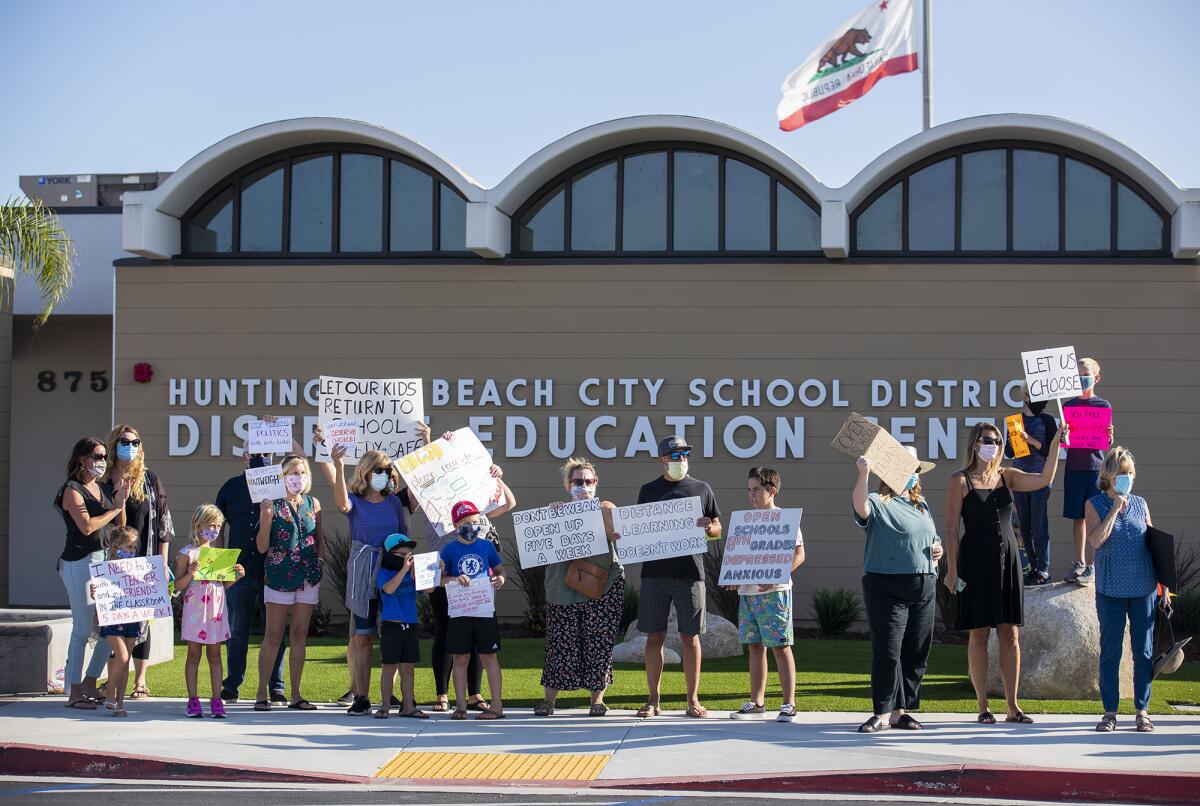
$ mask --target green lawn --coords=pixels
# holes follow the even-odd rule
[[[794,649],[798,667],[797,708],[804,711],[830,711],[869,712],[869,645],[866,641],[800,639]],[[924,711],[974,713],[975,701],[966,673],[966,646],[935,644],[922,690]],[[504,639],[500,657],[504,673],[506,707],[531,707],[542,700],[540,679],[543,651],[542,639]],[[316,702],[332,702],[348,689],[344,641],[310,638],[303,682],[303,695]],[[701,687],[702,701],[712,709],[737,709],[747,697],[747,661],[746,657],[704,660]],[[1154,713],[1172,713],[1168,703],[1200,703],[1200,662],[1189,662],[1175,674],[1156,680],[1150,709]],[[612,707],[633,709],[645,702],[645,677],[640,665],[618,664],[606,700]],[[184,646],[176,646],[174,662],[150,668],[147,682],[155,696],[185,697],[183,674]],[[1097,713],[1100,705],[1094,700],[1024,701],[1021,705],[1031,713]],[[668,666],[663,678],[663,707],[683,710],[684,680],[680,665]],[[417,702],[430,703],[435,699],[432,674],[427,663],[417,668]],[[241,692],[243,699],[253,699],[256,685],[257,637],[250,647],[247,679]],[[564,693],[558,701],[562,707],[584,707],[588,703],[584,693]],[[772,674],[768,687],[768,706],[779,705],[778,679]],[[207,696],[207,665],[202,661],[199,675],[201,696]],[[428,660],[432,642],[422,640],[422,658]],[[372,687],[373,701],[380,700],[377,673]],[[1130,703],[1124,702],[1122,711],[1131,712]],[[1004,705],[993,701],[993,710]]]

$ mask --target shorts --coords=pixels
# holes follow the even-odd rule
[[[1090,498],[1100,493],[1098,483],[1099,471],[1080,470],[1076,471],[1067,470],[1064,477],[1064,494],[1063,517],[1075,520],[1080,520],[1084,518],[1085,503]]]
[[[765,647],[772,648],[790,646],[794,643],[793,625],[792,590],[788,590],[740,596],[738,619],[739,640],[743,644],[760,644]]]
[[[419,625],[394,621],[384,621],[380,624],[381,646],[381,662],[385,665],[393,665],[402,663],[411,664],[420,663]]]
[[[698,635],[706,632],[705,602],[705,582],[698,580],[653,577],[641,580],[637,625],[640,631],[649,634],[666,632],[668,625],[671,605],[674,601],[679,633],[685,635]]]
[[[265,604],[286,605],[302,604],[309,605],[316,605],[319,601],[319,586],[306,582],[303,588],[297,591],[279,591],[265,584],[263,596]]]
[[[104,638],[111,637],[136,638],[141,634],[142,626],[141,622],[128,623],[103,626],[99,628],[99,635]]]
[[[379,614],[381,603],[380,599],[377,597],[370,602],[368,616],[363,618],[353,614],[353,625],[352,634],[374,636],[380,633],[379,618]]]
[[[469,654],[473,651],[480,655],[497,653],[501,647],[498,621],[495,616],[485,617],[463,617],[449,618],[446,636],[445,651],[451,655],[460,655]]]

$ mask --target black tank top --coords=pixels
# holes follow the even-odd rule
[[[70,514],[63,507],[64,492],[69,488],[75,490],[82,496],[89,517],[101,516],[114,508],[112,500],[113,488],[105,482],[99,482],[100,498],[94,497],[88,489],[78,481],[70,480],[64,484],[55,497],[54,505],[64,520],[66,528],[66,543],[60,558],[65,561],[75,561],[86,558],[93,552],[101,551],[114,524],[111,520],[90,535],[86,535],[78,528]]]

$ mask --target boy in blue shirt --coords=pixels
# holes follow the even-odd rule
[[[428,716],[414,705],[414,668],[420,659],[419,636],[413,550],[418,545],[404,534],[394,533],[386,538],[377,581],[381,602],[380,614],[381,654],[381,684],[382,704],[375,714],[376,718],[385,719],[389,717],[394,679],[399,670],[402,690],[402,706],[399,716],[424,719]]]

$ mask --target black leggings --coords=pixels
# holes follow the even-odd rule
[[[447,596],[444,587],[437,587],[430,594],[435,625],[432,653],[432,667],[438,696],[448,695],[454,660],[446,653],[446,640],[449,623]],[[472,650],[468,667],[467,682],[468,696],[479,696],[482,678],[482,668],[478,654]]]

